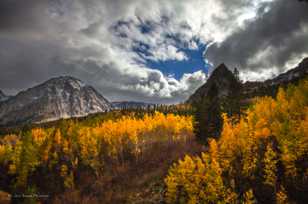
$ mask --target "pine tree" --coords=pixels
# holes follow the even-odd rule
[[[209,138],[217,137],[220,133],[220,132],[222,125],[221,112],[220,107],[220,103],[218,99],[218,92],[217,88],[215,84],[213,84],[213,85],[209,91],[208,96],[202,98],[201,102],[194,105],[195,107],[194,119],[195,119],[194,123],[194,127],[195,135],[200,142],[205,142]]]
[[[235,67],[233,71],[234,76],[238,82],[239,80],[240,82],[239,73],[239,72],[237,68]]]

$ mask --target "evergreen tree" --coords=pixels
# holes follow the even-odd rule
[[[240,80],[239,76],[239,72],[237,68],[235,67],[233,71],[234,76],[238,82]]]
[[[215,84],[211,87],[207,97],[203,97],[200,103],[195,104],[195,117],[194,126],[195,134],[198,140],[202,142],[206,142],[207,139],[213,137],[217,137],[219,134],[221,129],[222,123],[221,114],[220,103],[218,97],[218,92],[217,88]]]

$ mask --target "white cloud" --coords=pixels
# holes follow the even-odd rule
[[[188,60],[188,58],[184,52],[178,50],[175,46],[169,45],[166,46],[157,48],[156,49],[156,50],[151,51],[152,56],[150,56],[145,58],[155,61],[160,61],[175,60],[179,61]]]
[[[185,44],[190,49],[197,49],[197,45],[194,39],[196,38],[200,40],[204,43],[215,41],[221,41],[240,25],[240,21],[244,20],[240,8],[233,13],[225,5],[223,1],[212,0],[206,1],[155,1],[147,2],[135,0],[136,1],[119,1],[117,4],[112,1],[107,1],[95,4],[95,6],[81,3],[77,1],[75,8],[79,8],[83,10],[71,15],[69,8],[67,18],[83,19],[76,23],[78,28],[88,31],[86,34],[74,37],[81,50],[89,46],[98,53],[102,53],[102,56],[97,56],[98,61],[103,61],[104,64],[111,64],[113,69],[119,69],[119,72],[129,78],[130,75],[134,76],[145,75],[144,77],[152,76],[153,71],[159,73],[159,80],[151,81],[149,78],[147,84],[138,83],[139,78],[135,84],[129,86],[124,84],[123,89],[134,89],[148,96],[170,97],[174,93],[192,88],[187,82],[194,82],[198,86],[205,81],[205,76],[201,71],[191,74],[186,74],[179,80],[165,76],[159,70],[151,70],[143,65],[144,59],[149,59],[155,61],[178,60],[180,61],[188,59],[184,52],[180,51],[177,47],[180,44]],[[238,1],[245,12],[253,13],[255,8],[254,5],[245,5],[242,1]],[[150,23],[150,30],[143,34],[140,29],[140,24],[145,24]],[[147,54],[143,53],[137,54],[132,49],[137,46],[141,49],[146,50]],[[242,18],[228,19],[231,15],[232,18],[235,13]],[[95,29],[91,30],[91,25],[95,25]],[[174,35],[177,39],[169,38]],[[87,12],[91,11],[91,15]],[[95,15],[96,11],[99,15]],[[76,29],[76,25],[72,26]],[[171,80],[172,84],[168,84]],[[119,24],[119,21],[124,23]]]
[[[60,73],[72,74],[93,84],[105,95],[113,100],[124,100],[128,98],[134,99],[177,102],[186,98],[197,88],[206,81],[206,75],[202,70],[192,73],[185,73],[179,80],[171,76],[166,76],[160,71],[146,66],[145,60],[161,61],[172,60],[183,61],[189,58],[180,48],[185,47],[195,51],[198,47],[196,40],[205,43],[220,42],[236,30],[240,28],[243,21],[254,17],[257,9],[256,5],[260,0],[248,1],[253,3],[249,3],[245,0],[237,0],[233,1],[227,0],[180,0],[174,1],[159,0],[155,1],[133,0],[106,0],[102,1],[96,0],[91,1],[75,0],[58,0],[49,5],[49,9],[42,8],[35,19],[40,19],[42,27],[37,30],[33,29],[25,40],[23,35],[18,37],[25,41],[32,36],[41,36],[33,42],[39,44],[45,41],[53,43],[55,52],[47,55],[46,64],[52,64],[52,60],[57,59],[59,66],[51,70],[48,66],[41,72],[55,75]],[[39,45],[31,51],[38,54],[42,53]],[[141,25],[149,26],[148,30],[142,31]],[[20,57],[18,53],[12,59]],[[139,54],[136,49],[142,49]],[[48,10],[50,16],[45,15]],[[44,69],[41,65],[38,69]],[[41,79],[41,75],[36,78]]]
[[[267,79],[271,78],[275,76],[279,73],[278,69],[262,69],[254,71],[250,70],[244,70],[240,72],[240,79],[245,82],[248,81],[263,81]]]

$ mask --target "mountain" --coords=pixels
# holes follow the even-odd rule
[[[261,82],[250,82],[240,83],[236,78],[232,72],[223,64],[219,65],[213,72],[205,84],[198,88],[195,93],[191,95],[187,102],[188,103],[192,103],[199,102],[203,98],[208,96],[210,88],[214,86],[214,84],[217,88],[219,98],[220,97],[229,95],[231,93],[238,93],[242,99],[248,99],[257,96],[262,96],[267,95],[274,96],[277,92],[279,86],[283,85],[283,86],[287,85],[291,83],[295,83],[301,79],[305,78],[308,74],[308,58],[306,58],[301,61],[298,66],[294,68],[271,79]]]
[[[142,102],[130,101],[116,101],[111,103],[113,108],[116,109],[141,109],[152,108],[156,105],[154,104]]]
[[[8,95],[7,97],[0,89],[0,102],[3,101],[7,100],[8,99]]]
[[[194,107],[195,111],[194,116],[196,123],[194,123],[194,127],[196,138],[202,142],[206,142],[208,138],[214,137],[219,138],[223,124],[223,119],[221,116],[222,112],[230,116],[235,116],[235,118],[240,115],[243,109],[249,107],[253,98],[257,96],[275,96],[280,86],[285,86],[291,83],[295,83],[307,76],[308,72],[308,59],[306,58],[295,68],[272,79],[261,82],[251,82],[241,83],[236,75],[231,72],[224,64],[219,65],[213,72],[205,84],[200,87],[186,102],[190,104]]]
[[[239,112],[238,101],[241,88],[241,84],[237,77],[224,65],[226,64],[221,64],[213,71],[206,83],[199,88],[187,101],[194,107],[195,111],[194,118],[196,122],[194,125],[195,135],[199,141],[206,141],[206,138],[211,137],[218,137],[220,133],[222,127],[223,121],[221,117],[221,112],[225,112],[229,114],[234,114]]]
[[[37,86],[21,92],[5,101],[0,104],[0,125],[9,125],[46,122],[56,120],[61,118],[80,117],[85,116],[89,114],[107,111],[111,109],[111,104],[100,94],[92,87],[84,84],[83,82],[78,79],[68,76],[60,76],[62,77],[53,78]]]
[[[218,98],[222,98],[230,95],[230,94],[235,92],[239,90],[240,84],[239,82],[231,71],[227,68],[225,64],[221,64],[214,70],[209,78],[206,83],[196,90],[196,92],[192,95],[190,97],[187,102],[189,103],[200,102],[202,98],[203,98],[209,95],[210,91],[214,88],[217,90],[217,94]]]
[[[304,78],[308,75],[308,58],[304,58],[298,65],[298,66],[288,71],[277,76],[272,79],[269,79],[263,82],[247,82],[243,84],[242,94],[247,98],[251,97],[256,96],[268,95],[275,96],[279,86],[283,85],[283,86],[287,85],[291,83],[295,83],[300,80]]]

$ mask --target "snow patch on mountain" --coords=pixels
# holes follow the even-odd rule
[[[3,101],[7,100],[9,97],[10,96],[6,96],[0,89],[0,102]]]
[[[112,108],[110,103],[99,93],[92,87],[84,83],[80,80],[69,76],[60,76],[62,77],[53,78],[39,85],[19,93],[15,96],[0,104],[0,125],[13,124],[37,123],[57,120],[62,118],[81,117],[95,113],[108,111]]]

